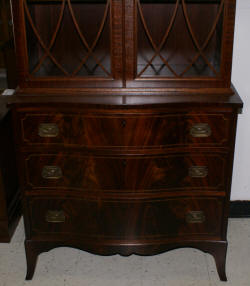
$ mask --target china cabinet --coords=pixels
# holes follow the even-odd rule
[[[27,280],[33,276],[38,255],[55,247],[68,246],[103,255],[122,254],[154,255],[178,247],[195,247],[214,256],[220,279],[226,280],[225,268],[227,244],[227,227],[237,116],[243,103],[231,84],[231,71],[235,8],[235,0],[12,0],[19,84],[15,94],[7,99],[13,111],[13,120],[26,232]]]

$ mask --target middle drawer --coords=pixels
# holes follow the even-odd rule
[[[174,190],[196,189],[209,190],[223,190],[225,183],[226,155],[222,153],[210,154],[201,154],[193,153],[160,155],[154,156],[133,156],[105,157],[89,155],[58,153],[60,154],[24,154],[25,158],[21,161],[26,162],[24,167],[25,189],[50,189],[92,191],[115,191],[120,190],[129,192],[134,191],[140,192],[149,191]]]

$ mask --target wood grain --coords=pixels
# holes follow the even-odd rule
[[[27,279],[31,279],[34,273],[38,254],[56,247],[68,246],[103,255],[122,254],[152,255],[180,247],[195,247],[213,255],[220,279],[226,281],[225,267],[227,247],[227,229],[237,116],[243,104],[237,92],[231,84],[231,71],[235,5],[235,0],[175,0],[165,1],[99,0],[94,3],[88,1],[66,0],[40,1],[12,0],[15,25],[16,48],[18,61],[19,86],[15,95],[4,99],[12,111],[20,183],[22,194],[26,239]],[[49,124],[56,125],[54,135],[49,137],[41,136],[40,127]],[[192,131],[197,125],[208,130],[204,137],[194,137]],[[190,168],[206,168],[204,177],[191,176]],[[43,176],[46,170],[58,170],[57,175]],[[36,69],[33,75],[31,65]],[[154,71],[155,65],[161,70]]]
[[[206,240],[210,237],[219,237],[220,233],[223,204],[223,198],[190,198],[166,199],[143,201],[110,201],[100,200],[88,201],[77,199],[52,197],[42,198],[29,199],[29,206],[31,221],[31,233],[35,236],[39,236],[39,234],[51,236],[62,235],[73,237],[77,235],[85,237],[91,237],[99,239],[115,239],[126,242],[141,241],[157,239],[165,240],[169,237],[187,238],[194,237]],[[65,222],[59,223],[50,223],[45,220],[47,210],[62,210],[65,214]],[[189,211],[200,211],[204,212],[205,220],[203,223],[187,223],[186,216]]]
[[[138,112],[133,114],[89,114],[68,114],[58,113],[36,114],[28,113],[21,115],[22,119],[20,128],[22,131],[22,140],[21,144],[33,145],[44,144],[48,147],[51,146],[58,146],[62,145],[72,147],[119,148],[131,148],[135,147],[148,148],[158,147],[205,146],[226,146],[229,141],[230,117],[226,114],[193,113],[186,110],[187,113],[146,115]],[[211,135],[205,138],[199,138],[193,137],[190,133],[191,128],[197,123],[205,123],[209,125],[211,129]],[[59,130],[58,136],[46,138],[39,136],[39,126],[44,123],[55,123]]]
[[[80,191],[87,194],[93,192],[99,196],[103,192],[124,192],[134,193],[138,193],[168,191],[223,191],[225,186],[225,177],[227,157],[223,154],[216,154],[206,153],[199,155],[194,153],[182,154],[175,154],[152,156],[119,156],[115,157],[107,156],[95,156],[89,155],[83,156],[81,153],[77,154],[57,153],[55,154],[34,154],[26,155],[22,161],[25,163],[23,167],[25,171],[25,189],[30,188],[34,190],[39,189],[41,193],[47,190],[54,189],[60,192],[64,190],[69,192],[76,191]],[[42,176],[44,166],[54,166],[60,168],[63,177],[47,179]],[[207,174],[204,178],[190,177],[189,168],[196,166],[204,166],[207,170]]]

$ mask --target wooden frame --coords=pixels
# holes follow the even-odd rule
[[[149,33],[141,10],[139,11],[147,37],[153,47],[147,55],[145,71],[164,44],[181,4],[181,17],[176,26],[181,35],[184,24],[188,33],[179,38],[173,35],[174,45],[170,44],[156,65],[168,67],[165,73],[152,72],[156,77],[137,77],[139,41],[143,52],[147,53],[147,48],[137,32],[137,10],[141,9],[139,0],[108,0],[104,14],[101,6],[100,16],[107,17],[107,8],[111,6],[111,38],[106,34],[107,41],[111,40],[111,77],[90,77],[88,71],[86,77],[75,77],[74,73],[92,52],[102,29],[104,19],[97,32],[83,7],[79,7],[78,22],[92,29],[92,44],[85,39],[72,12],[71,1],[83,2],[90,0],[28,0],[41,2],[63,3],[58,7],[36,6],[34,10],[38,25],[45,25],[40,37],[30,19],[31,42],[35,47],[38,41],[43,49],[30,53],[27,48],[24,4],[27,0],[13,0],[19,79],[19,88],[15,94],[7,99],[12,112],[26,236],[27,279],[32,279],[39,254],[56,247],[68,246],[103,255],[122,254],[155,255],[178,247],[195,247],[214,256],[220,280],[226,281],[225,269],[227,246],[227,229],[237,117],[237,113],[242,107],[242,101],[231,85],[231,72],[235,6],[236,0],[177,0],[167,0],[172,6],[160,11],[162,21],[147,6],[149,19],[153,21],[155,40]],[[42,70],[40,78],[30,74],[28,54],[36,71],[47,56],[64,73],[62,62],[73,74],[57,77],[54,69]],[[186,3],[204,3],[205,6],[189,6],[198,28],[203,12],[210,14],[198,37],[193,31],[187,13]],[[193,65],[192,78],[183,78],[173,70],[174,77],[167,77],[171,68],[165,57],[170,50],[185,56],[174,59],[173,66],[183,74]],[[74,24],[69,30],[65,29],[58,49],[53,50],[54,56],[49,53],[57,35],[66,3],[68,7],[66,26]],[[203,52],[219,20],[222,25],[218,28],[206,56]],[[206,169],[205,176],[192,176],[189,170],[194,167]],[[71,31],[76,32],[81,42],[66,46],[66,42],[73,39]],[[201,55],[205,72],[193,64]],[[54,17],[54,26],[46,23],[47,8],[49,19]],[[82,57],[82,43],[87,49],[86,58]],[[44,168],[52,170],[50,175],[44,178]],[[42,41],[43,32],[48,41],[47,47]],[[72,57],[75,50],[81,64]],[[166,29],[166,13],[171,22]],[[182,44],[185,37],[190,41],[186,46]],[[105,39],[101,51],[107,51]],[[57,57],[62,60],[61,65],[55,62]],[[157,2],[166,3],[166,0],[153,0]],[[224,21],[220,21],[222,11]],[[206,77],[214,73],[216,77]],[[100,7],[93,6],[96,12]],[[161,34],[157,25],[163,29]],[[69,52],[69,58],[63,58]]]
[[[122,76],[123,72],[122,59],[122,48],[121,44],[122,32],[122,19],[118,16],[121,14],[122,6],[121,0],[107,0],[108,7],[109,5],[111,42],[111,76],[103,78],[104,77],[76,77],[72,76],[66,77],[36,77],[31,75],[29,71],[29,67],[27,49],[27,44],[25,22],[25,9],[27,15],[27,4],[26,0],[13,0],[13,10],[14,24],[16,39],[16,53],[18,58],[20,59],[18,63],[19,83],[19,88],[25,88],[30,87],[34,88],[59,87],[100,87],[122,87]],[[88,46],[77,24],[77,22],[73,15],[73,20],[81,40]],[[36,34],[40,43],[47,54],[50,54],[48,49],[44,44],[39,36],[38,31]],[[66,1],[70,4],[70,0],[61,0],[63,6]],[[91,47],[87,46],[90,54],[91,51]],[[35,27],[32,22],[33,30]],[[56,32],[53,37],[54,39],[56,36]]]
[[[125,17],[126,17],[126,50],[126,69],[127,87],[134,88],[148,87],[169,88],[203,88],[207,87],[216,88],[220,88],[224,87],[229,88],[231,83],[232,50],[234,29],[235,7],[235,0],[225,0],[220,3],[224,3],[223,26],[222,48],[221,61],[221,73],[220,77],[196,78],[157,78],[159,79],[151,78],[136,78],[136,53],[137,55],[136,47],[137,15],[137,9],[135,3],[140,0],[127,0],[126,11]],[[184,0],[180,0],[179,3],[185,3]],[[132,35],[133,40],[130,40]]]
[[[78,88],[129,88],[155,88],[159,89],[178,88],[223,88],[230,89],[231,81],[232,50],[233,40],[235,9],[235,0],[222,0],[219,13],[223,13],[223,30],[221,60],[221,71],[219,77],[202,77],[180,78],[182,77],[170,78],[162,77],[140,78],[136,77],[136,63],[137,51],[136,44],[137,22],[137,8],[136,4],[140,0],[110,0],[111,11],[110,15],[111,23],[111,39],[112,45],[111,52],[112,72],[112,77],[103,78],[87,77],[60,77],[35,77],[30,74],[28,68],[28,60],[25,27],[25,17],[24,4],[26,0],[13,0],[13,11],[15,22],[15,29],[17,48],[16,52],[19,59],[18,72],[19,70],[19,85],[21,89],[32,88],[69,88],[73,87]],[[196,57],[202,54],[202,48],[196,43],[198,51]],[[186,0],[175,0],[183,4]],[[216,23],[214,23],[211,31],[215,29]],[[62,0],[62,5],[68,0]],[[190,29],[193,38],[195,39],[194,35]],[[214,20],[218,22],[218,17]],[[209,42],[209,34],[207,40]]]

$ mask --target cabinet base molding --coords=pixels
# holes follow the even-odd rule
[[[150,243],[132,243],[110,242],[104,243],[80,241],[42,241],[26,240],[25,245],[27,264],[27,271],[26,280],[31,280],[33,277],[37,261],[39,254],[46,252],[59,247],[70,247],[75,248],[95,254],[104,256],[120,254],[122,256],[129,256],[133,254],[144,256],[150,255],[154,255],[179,248],[195,248],[207,253],[211,254],[214,258],[219,276],[221,281],[227,281],[226,273],[225,269],[226,265],[227,241],[189,241],[165,243],[158,242],[158,244],[154,242]]]

